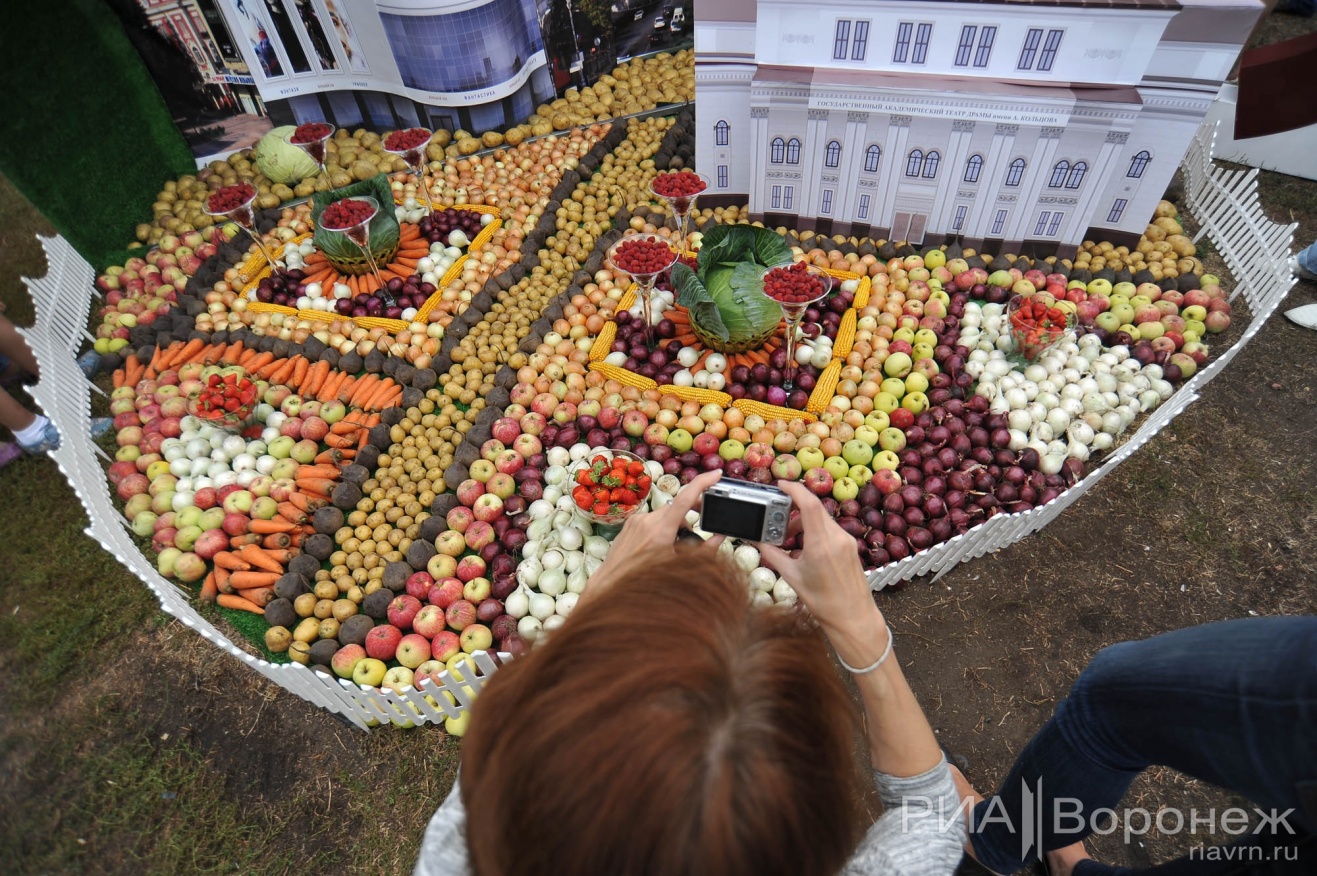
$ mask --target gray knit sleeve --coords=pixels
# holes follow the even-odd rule
[[[460,775],[454,782],[449,795],[436,811],[427,826],[413,876],[469,876],[470,872],[468,863],[465,830],[465,813],[460,794]]]
[[[843,871],[844,876],[950,876],[960,863],[966,838],[965,816],[949,769],[944,758],[938,765],[923,774],[911,777],[895,777],[875,771],[875,780],[886,811],[868,831]]]

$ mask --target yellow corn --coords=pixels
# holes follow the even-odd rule
[[[867,275],[862,277],[858,286],[852,305],[857,310],[867,306],[871,292],[872,284],[870,279]]]
[[[820,374],[816,381],[815,388],[811,393],[806,406],[807,411],[818,413],[827,408],[835,394],[835,390],[838,383],[842,364],[841,359],[834,359],[829,364]],[[854,311],[848,311],[848,315],[853,315]],[[845,318],[843,318],[843,328],[845,324]]]
[[[732,402],[732,406],[737,408],[747,415],[757,414],[765,420],[780,419],[787,421],[794,419],[800,419],[807,423],[815,422],[816,418],[813,413],[806,411],[802,412],[791,408],[782,407],[743,398]]]
[[[673,395],[685,401],[693,401],[702,405],[712,403],[725,408],[732,404],[733,398],[726,393],[705,388],[670,385],[664,385],[659,387],[660,392]]]
[[[619,301],[614,312],[628,309],[636,303],[637,299],[636,290],[639,287],[633,283],[627,290]]]
[[[589,357],[592,362],[603,360],[610,352],[617,333],[617,324],[609,319],[605,324],[590,349]]]
[[[838,331],[832,347],[834,359],[845,359],[851,351],[856,331],[857,311],[853,307],[846,311],[841,320]]]
[[[601,361],[592,361],[589,366],[591,370],[599,372],[607,379],[616,380],[624,385],[636,387],[642,389],[657,389],[657,383],[653,379],[647,378],[621,367],[612,365]]]
[[[268,267],[267,262],[262,252],[259,250],[250,254],[238,268],[239,276],[245,279],[258,279],[262,270]]]

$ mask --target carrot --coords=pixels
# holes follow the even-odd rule
[[[293,549],[266,549],[265,551],[268,555],[281,565],[286,567],[290,561],[301,553]]]
[[[337,466],[343,463],[345,456],[342,449],[335,448],[331,448],[322,452],[316,456],[314,462],[318,465],[333,465]],[[298,495],[295,491],[292,495]],[[290,499],[292,502],[297,500]]]
[[[400,230],[399,237],[400,241],[406,241],[416,239],[420,237],[419,227],[413,224],[407,224],[405,223],[400,225]]]
[[[394,386],[388,394],[383,397],[381,401],[373,405],[374,410],[384,410],[399,404],[403,393],[403,388],[400,386]]]
[[[261,615],[263,616],[265,612],[263,608],[242,597],[228,594],[219,594],[216,599],[217,604],[221,607],[233,610],[239,610]]]
[[[250,363],[252,363],[260,352],[252,348],[245,348],[238,357],[236,365],[245,369],[249,370]]]
[[[189,341],[174,355],[168,360],[168,368],[174,368],[191,361],[206,348],[206,342],[198,338]]]
[[[274,353],[267,351],[257,353],[257,354],[243,366],[250,374],[254,375],[258,372],[266,367],[275,360]]]
[[[325,435],[323,442],[332,449],[337,449],[341,450],[357,446],[358,439],[351,435],[333,434]]]
[[[363,292],[367,294],[373,293],[378,287],[378,282],[372,273],[359,277],[359,283]]]
[[[336,466],[325,466],[310,464],[298,466],[295,477],[298,479],[309,478],[325,478],[333,480],[337,479],[341,475]]]
[[[253,568],[283,574],[283,568],[276,562],[265,554],[261,549],[254,545],[249,545],[244,547],[240,553],[241,557],[251,564]]]
[[[352,407],[362,407],[366,398],[370,397],[379,386],[380,380],[376,375],[369,374],[359,380],[349,403]]]
[[[216,587],[219,593],[231,593],[234,592],[228,580],[233,572],[220,566],[216,566],[214,570]]]
[[[351,292],[351,297],[355,298],[362,291],[359,285],[357,275],[348,275],[346,278],[346,284],[348,285]]]
[[[322,402],[329,402],[337,399],[338,392],[344,383],[350,376],[345,372],[331,370],[317,394],[317,399]]]
[[[330,429],[331,433],[339,435],[349,435],[354,433],[361,428],[360,424],[347,418],[333,424]]]
[[[241,596],[256,605],[262,607],[266,606],[277,597],[273,590],[267,587],[258,587],[249,589],[242,590]]]
[[[268,520],[252,519],[250,526],[251,533],[261,536],[276,532],[286,532],[296,527],[287,521],[275,519]]]
[[[329,374],[329,361],[319,361],[308,368],[304,384],[300,387],[300,394],[305,398],[316,398],[319,390]]]
[[[123,387],[126,379],[126,369],[117,369],[112,376],[112,385],[115,389]]]
[[[296,367],[296,359],[302,357],[291,357],[286,359],[265,378],[273,385],[291,386],[290,379]]]
[[[310,366],[310,360],[303,356],[299,356],[294,357],[295,361],[290,384],[288,385],[295,387],[299,394],[305,396],[302,386],[306,379],[307,372]]]
[[[214,560],[216,566],[227,570],[236,571],[249,571],[252,567],[247,561],[241,558],[238,554],[225,551],[221,551],[215,555]]]
[[[157,372],[165,367],[163,363],[166,359],[168,353],[176,348],[177,344],[173,344],[168,348],[157,347],[151,359],[148,367],[154,371]]]
[[[344,404],[348,404],[358,382],[358,378],[350,374],[343,382],[335,398]]]
[[[414,269],[418,266],[419,258],[412,258],[403,256],[401,253],[395,257],[393,264],[400,264],[410,269]]]
[[[218,585],[216,579],[216,572],[213,568],[207,575],[203,582],[198,598],[203,602],[213,602],[218,593]]]
[[[230,542],[231,549],[236,550],[248,544],[258,543],[260,539],[259,535],[249,532],[240,535],[231,537]]]
[[[272,587],[281,576],[282,573],[253,571],[235,572],[230,576],[230,584],[236,591],[256,587]]]
[[[312,499],[305,494],[295,490],[289,493],[288,503],[304,514],[304,518],[301,522],[306,522],[305,517],[324,507],[324,504],[318,500]]]
[[[303,258],[304,264],[310,265],[317,264],[324,262],[327,262],[327,257],[321,251],[317,250],[310,255]]]
[[[292,544],[292,538],[289,533],[272,533],[265,536],[261,544],[262,549],[288,549]]]
[[[689,325],[690,321],[688,313],[684,308],[676,307],[678,308],[672,308],[664,312],[663,316],[678,325]]]
[[[278,503],[278,515],[288,521],[299,525],[306,522],[308,518],[304,510],[289,502]]]
[[[325,478],[317,477],[299,478],[295,481],[299,490],[306,490],[320,495],[327,496],[331,494],[336,485],[335,481]]]
[[[230,344],[223,357],[221,357],[221,363],[227,365],[237,365],[239,358],[245,351],[245,346],[241,339]]]

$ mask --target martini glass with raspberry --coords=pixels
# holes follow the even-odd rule
[[[318,164],[322,175],[327,174],[326,167],[326,142],[334,133],[336,129],[334,125],[324,122],[309,122],[297,126],[293,132],[288,136],[288,142],[301,149]]]
[[[254,227],[254,212],[252,206],[257,194],[255,187],[248,183],[243,182],[223,187],[212,193],[207,199],[204,209],[206,214],[216,218],[229,220],[243,228],[256,244],[273,269],[281,271],[285,269],[285,265],[265,244],[261,234]]]
[[[652,350],[654,346],[654,333],[651,298],[657,277],[669,268],[677,260],[677,253],[673,251],[665,239],[655,234],[639,233],[630,233],[625,235],[607,251],[607,263],[612,269],[629,275],[637,282],[642,306],[646,344]]]
[[[403,159],[416,177],[417,184],[428,212],[434,213],[434,208],[425,179],[425,150],[433,135],[430,129],[418,127],[393,132],[385,138],[383,148],[388,152]]]
[[[650,190],[653,195],[667,202],[677,222],[680,245],[683,251],[689,251],[687,225],[689,213],[694,209],[698,196],[708,188],[709,182],[708,178],[689,170],[682,170],[671,173],[658,174],[650,184]]]
[[[802,262],[772,267],[763,274],[763,293],[781,307],[787,326],[787,359],[783,374],[783,389],[789,392],[794,388],[794,372],[797,367],[796,358],[796,343],[800,325],[807,309],[813,304],[823,299],[830,292],[833,280],[832,276],[820,269]]]
[[[370,224],[380,209],[378,202],[372,197],[361,196],[334,201],[321,213],[320,222],[322,228],[342,233],[361,249],[379,285],[378,295],[391,307],[394,303],[369,246]]]

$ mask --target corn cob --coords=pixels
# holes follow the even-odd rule
[[[846,311],[842,318],[832,347],[834,359],[845,359],[851,351],[856,331],[857,315],[857,310],[853,307]]]
[[[723,392],[705,388],[670,385],[659,386],[660,393],[675,395],[684,401],[693,401],[702,405],[707,404],[715,404],[725,408],[732,404],[733,400],[731,396]]]
[[[615,322],[609,320],[605,324],[591,347],[589,357],[591,361],[601,361],[611,352],[613,343],[616,337],[617,327]]]
[[[634,282],[627,290],[619,301],[614,312],[628,309],[636,303],[637,299],[636,291],[638,287]]]
[[[871,293],[872,283],[868,276],[863,276],[860,281],[854,298],[852,302],[852,307],[858,310],[868,305],[869,298]]]
[[[259,249],[249,255],[238,268],[238,274],[241,279],[254,281],[258,280],[263,276],[267,276],[269,272],[269,266],[263,253]]]
[[[833,359],[817,378],[815,388],[811,393],[806,406],[807,410],[814,413],[822,412],[830,403],[835,394],[835,390],[838,383],[842,364],[841,359]],[[853,315],[853,310],[847,313]],[[843,318],[843,327],[846,322]]]
[[[607,379],[613,379],[627,386],[632,386],[642,389],[657,389],[657,383],[652,379],[637,374],[619,366],[615,366],[601,361],[592,361],[589,366],[591,370],[599,372]]]
[[[736,407],[748,416],[753,414],[758,415],[767,421],[773,419],[780,419],[788,421],[792,419],[800,419],[807,423],[815,422],[816,418],[813,413],[768,404],[743,398],[732,402],[732,406]]]

